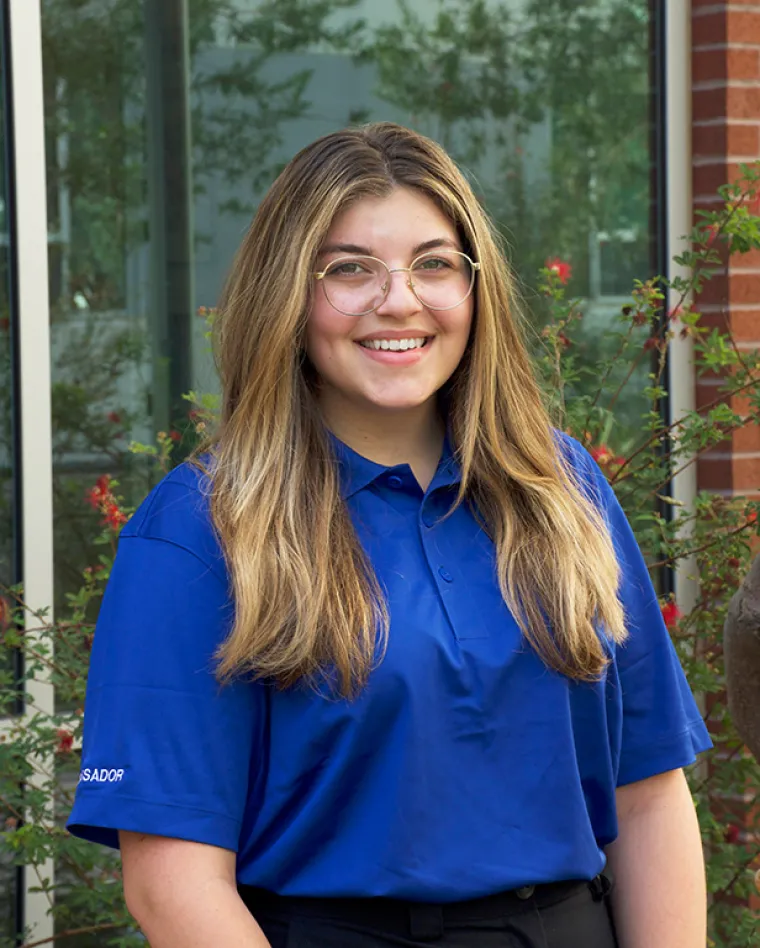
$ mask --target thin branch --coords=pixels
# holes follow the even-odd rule
[[[622,471],[639,455],[648,449],[656,441],[668,435],[676,428],[685,424],[689,418],[682,417],[654,434],[638,448],[633,452],[629,456],[610,479],[610,483],[614,484],[619,478]],[[753,380],[729,392],[725,393],[703,407],[701,411],[706,412],[720,404],[728,398],[732,398],[749,388],[754,386],[758,383]]]
[[[125,921],[120,922],[104,923],[67,930],[59,932],[48,938],[44,938],[33,942],[26,942],[19,947],[21,948],[38,948],[38,946],[50,944],[60,939],[86,934],[115,929],[124,927]]]
[[[589,429],[591,414],[598,403],[601,397],[602,392],[615,364],[625,351],[629,344],[633,333],[634,325],[632,321],[629,325],[628,330],[622,341],[618,350],[613,358],[608,363],[604,374],[597,388],[593,399],[587,411],[586,419],[583,430],[584,432]]]
[[[712,444],[704,447],[689,456],[689,458],[682,466],[671,473],[666,479],[662,481],[648,494],[643,499],[641,505],[636,509],[641,509],[646,506],[645,502],[656,495],[673,480],[696,462],[701,456],[715,448]],[[742,424],[734,426],[728,428],[728,432],[741,429],[745,426],[746,422],[742,422]]]
[[[748,522],[735,529],[719,535],[708,543],[679,555],[668,558],[649,565],[649,569],[654,569],[670,565],[678,560],[693,556],[723,542],[728,537],[734,537],[753,525]]]
[[[757,858],[757,852],[750,852],[749,857],[747,857],[740,863],[738,868],[727,885],[718,890],[711,893],[713,904],[719,899],[721,895],[729,895],[741,876],[749,869],[753,866]]]
[[[628,371],[625,377],[614,394],[607,407],[607,410],[611,412],[618,398],[630,380],[633,374],[640,364],[642,357],[642,353],[639,353],[635,359],[631,363]]]

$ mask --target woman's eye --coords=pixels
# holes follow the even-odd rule
[[[330,271],[330,275],[347,276],[352,276],[367,272],[365,267],[360,263],[356,261],[348,261],[333,267]]]
[[[428,258],[423,261],[421,261],[415,266],[415,270],[432,270],[451,269],[451,263],[447,260],[443,258]]]

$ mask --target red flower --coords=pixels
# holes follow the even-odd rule
[[[706,243],[707,247],[711,247],[715,242],[718,236],[720,231],[720,226],[716,223],[711,223],[707,228]]]
[[[560,282],[564,285],[568,282],[572,275],[572,268],[570,263],[559,258],[549,258],[545,264],[546,268],[556,274]]]
[[[114,424],[121,424],[121,418],[119,414],[114,411],[110,411],[107,416],[108,421]]]
[[[590,454],[600,467],[606,469],[609,474],[610,469],[620,467],[624,464],[626,459],[622,456],[616,456],[607,445],[602,445],[598,446],[592,446],[588,448]]]
[[[73,734],[64,728],[59,728],[56,732],[57,742],[55,752],[59,754],[65,754],[70,752],[73,747]]]
[[[102,523],[107,525],[115,530],[119,529],[123,524],[127,522],[127,516],[123,513],[115,502],[111,502],[105,507],[104,516]]]
[[[557,341],[560,343],[562,347],[567,348],[572,345],[571,341],[564,332],[560,331],[557,335]]]
[[[107,500],[110,494],[110,475],[102,475],[97,480],[95,486],[91,488],[87,491],[85,496],[88,503],[95,509],[101,507]]]
[[[724,834],[725,843],[734,844],[739,843],[741,832],[740,827],[735,824],[729,824],[726,828]]]
[[[177,442],[181,441],[182,435],[177,431],[173,429],[169,433],[169,437],[173,442]]]
[[[8,600],[4,597],[0,595],[0,634],[4,633],[9,627],[11,623],[11,609]]]
[[[591,446],[588,450],[594,460],[600,465],[605,465],[612,459],[612,453],[606,445],[601,445],[599,446]]]
[[[682,613],[674,601],[671,600],[661,606],[662,617],[669,631],[673,631],[675,628],[679,619],[682,618]]]

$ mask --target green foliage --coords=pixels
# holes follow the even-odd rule
[[[705,846],[710,907],[710,946],[736,948],[757,944],[760,922],[746,904],[756,885],[754,874],[760,843],[760,765],[746,750],[735,732],[725,703],[722,634],[729,600],[746,574],[757,547],[759,501],[740,496],[726,497],[703,490],[690,508],[672,498],[673,479],[696,463],[701,456],[740,430],[760,423],[760,353],[738,347],[726,318],[723,329],[703,327],[696,294],[724,266],[727,256],[760,249],[760,220],[756,212],[760,190],[760,163],[743,167],[736,183],[721,188],[719,209],[702,214],[677,262],[690,268],[689,276],[638,281],[609,333],[612,356],[593,365],[576,351],[576,333],[583,320],[582,301],[568,299],[557,269],[544,269],[542,290],[554,316],[543,331],[543,347],[536,357],[549,404],[557,423],[585,443],[605,471],[633,524],[656,583],[662,570],[679,570],[698,584],[695,602],[675,603],[663,596],[663,609],[692,689],[704,699],[705,717],[716,745],[689,774]],[[668,423],[662,410],[669,345],[675,340],[692,340],[694,365],[698,377],[709,372],[723,380],[712,402]],[[617,411],[636,365],[649,363],[646,407],[640,419],[638,435],[632,439],[628,425],[620,425]]]

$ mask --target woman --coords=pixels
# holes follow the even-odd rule
[[[269,190],[243,243],[223,296],[217,328],[224,410],[212,453],[164,478],[125,527],[99,619],[88,686],[82,777],[68,828],[81,837],[122,848],[127,904],[154,948],[401,945],[665,948],[704,948],[705,899],[699,830],[682,771],[710,742],[672,649],[643,560],[619,506],[600,471],[578,443],[551,430],[516,321],[510,278],[486,217],[461,173],[436,144],[397,125],[379,124],[328,135],[298,153]],[[615,878],[613,933],[606,862]]]

